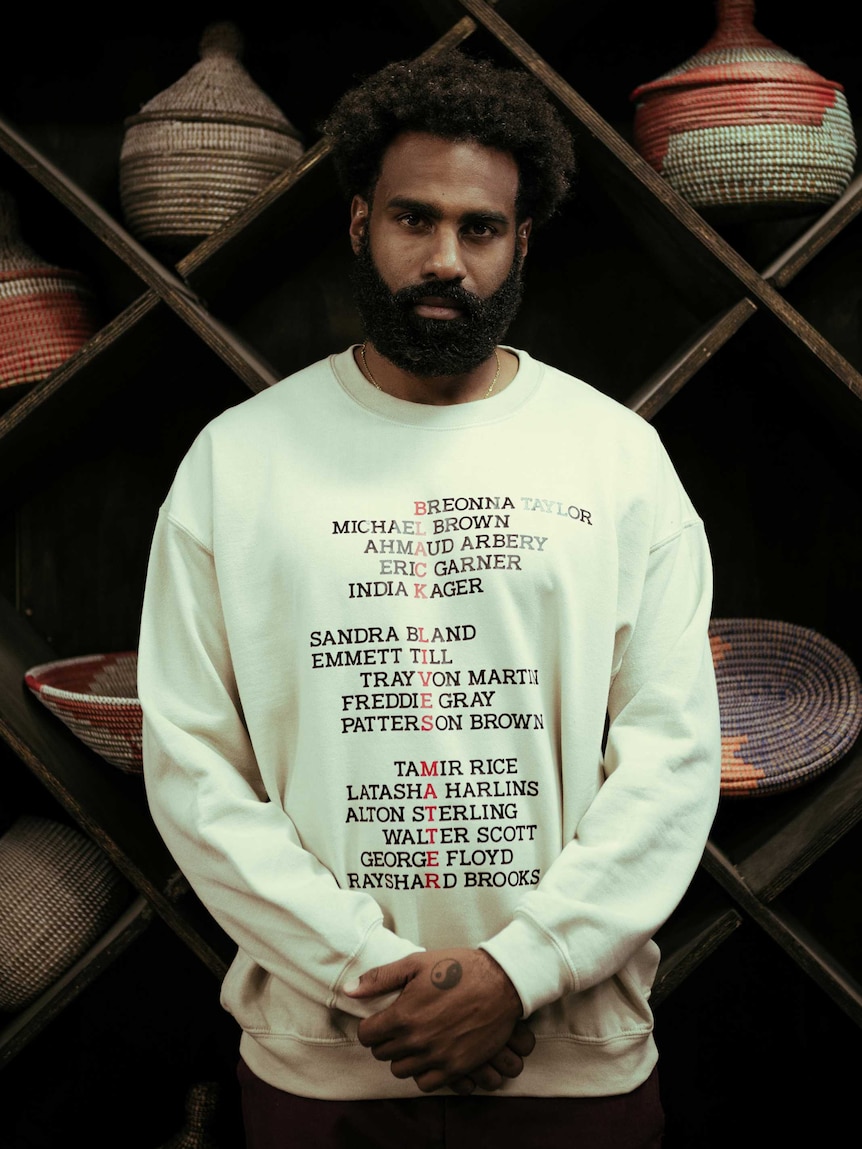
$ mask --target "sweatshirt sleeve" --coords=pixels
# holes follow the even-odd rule
[[[144,774],[149,806],[158,830],[190,884],[225,931],[259,966],[313,1000],[359,1017],[388,1005],[388,996],[369,1003],[356,1002],[339,992],[344,982],[371,967],[397,959],[423,948],[386,929],[380,907],[368,894],[341,889],[330,872],[302,846],[295,827],[279,803],[267,799],[244,721],[221,611],[216,570],[211,551],[163,508],[155,528],[144,598],[138,660],[138,688],[144,716]]]
[[[699,864],[719,799],[721,752],[717,691],[708,635],[712,598],[712,567],[704,530],[660,445],[651,544],[640,566],[632,559],[638,592],[635,608],[626,612],[616,635],[614,671],[608,695],[608,733],[604,759],[604,782],[573,836],[537,886],[522,897],[512,921],[483,946],[507,972],[521,996],[525,1016],[569,992],[581,992],[617,973],[675,910]]]

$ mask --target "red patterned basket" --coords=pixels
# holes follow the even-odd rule
[[[862,729],[862,685],[855,665],[843,650],[814,630],[785,622],[754,618],[714,618],[710,624],[710,640],[718,690],[722,745],[721,794],[727,796],[745,797],[791,790],[816,777],[848,753]]]
[[[34,666],[25,673],[24,681],[34,695],[82,741],[104,759],[127,773],[142,773],[142,710],[137,694],[137,651],[89,655]]]
[[[46,377],[76,352],[95,332],[91,292],[81,276],[69,270],[42,267],[19,273],[0,271],[0,387],[34,383]]]
[[[635,89],[630,98],[636,103],[633,127],[635,149],[685,198],[705,214],[728,220],[807,213],[836,201],[853,175],[857,143],[842,84],[826,79],[760,33],[754,26],[755,0],[717,0],[717,30],[700,51],[678,67]]]
[[[97,330],[95,298],[86,278],[78,272],[52,266],[39,257],[20,236],[17,209],[12,197],[0,190],[0,389],[35,383],[49,375],[79,349]]]

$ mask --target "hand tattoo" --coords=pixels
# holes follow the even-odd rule
[[[435,964],[431,972],[431,982],[437,989],[451,989],[460,982],[463,973],[461,964],[457,960],[449,959],[443,959]]]

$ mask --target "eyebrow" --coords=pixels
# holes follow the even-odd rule
[[[443,212],[433,204],[405,197],[396,196],[388,201],[386,207],[412,211],[438,221],[442,218]],[[496,223],[506,227],[512,223],[511,219],[503,213],[489,210],[466,211],[459,221],[463,224],[479,222],[488,223]]]

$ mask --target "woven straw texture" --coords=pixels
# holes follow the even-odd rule
[[[855,666],[846,653],[816,631],[781,621],[745,618],[715,618],[710,623],[710,640],[717,681],[721,721],[722,751],[721,792],[727,796],[749,796],[789,790],[808,782],[846,755],[862,729],[862,686]]]
[[[719,0],[716,32],[700,52],[654,81],[640,86],[631,94],[636,103],[633,129],[636,149],[682,196],[701,209],[732,209],[752,215],[791,214],[818,209],[837,200],[853,175],[857,142],[842,85],[816,74],[802,60],[774,44],[754,28],[754,0]]]
[[[80,348],[97,330],[95,298],[86,278],[78,272],[51,266],[38,256],[21,237],[17,208],[9,193],[0,192],[0,388],[34,383],[48,376]]]
[[[28,1006],[70,968],[115,922],[130,900],[130,888],[99,848],[79,831],[41,817],[26,815],[19,817],[0,839],[0,1011],[15,1012]]]
[[[120,193],[122,210],[129,230],[143,241],[182,249],[215,231],[283,171],[295,165],[304,150],[300,135],[272,100],[256,85],[238,58],[242,49],[242,36],[233,24],[225,22],[208,26],[201,40],[199,62],[183,77],[144,105],[139,114],[128,117],[120,158]]]
[[[142,712],[137,693],[137,651],[84,656],[51,662],[30,668],[25,674],[25,683],[39,700],[88,746],[108,762],[128,773],[142,773]]]
[[[162,1145],[159,1149],[217,1149],[221,1143],[215,1135],[219,1106],[219,1085],[215,1082],[197,1082],[188,1089],[185,1100],[185,1120],[182,1129],[168,1141]]]

